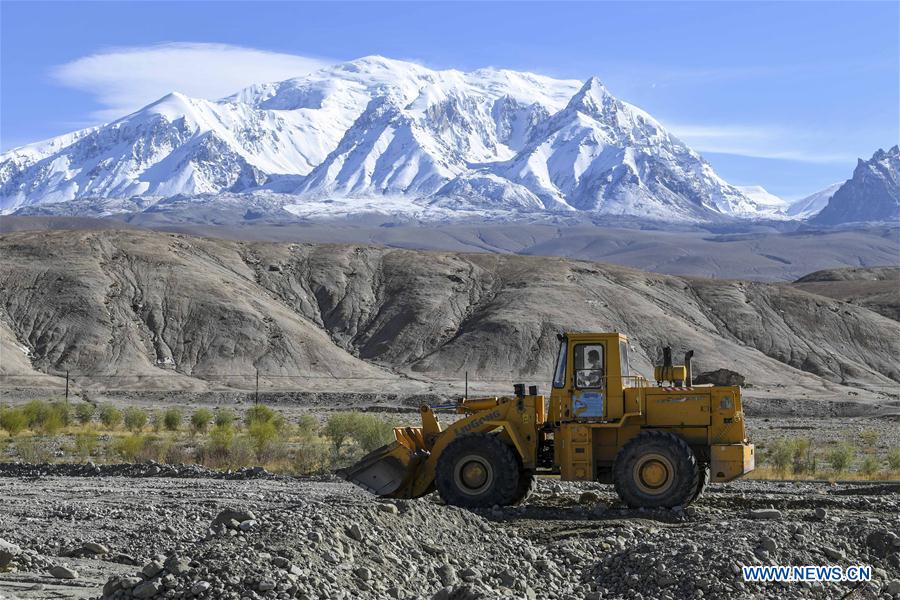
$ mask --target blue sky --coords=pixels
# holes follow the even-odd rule
[[[219,97],[257,79],[282,79],[330,63],[375,54],[416,61],[433,68],[471,69],[494,66],[582,80],[597,74],[614,94],[648,111],[703,154],[726,180],[739,185],[759,184],[785,198],[797,198],[849,177],[857,159],[900,141],[900,2],[585,3],[420,3],[66,2],[54,3],[1,1],[0,8],[0,143],[4,150],[120,116],[173,89],[193,95]]]

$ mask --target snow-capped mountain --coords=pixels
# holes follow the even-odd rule
[[[877,150],[869,161],[859,159],[851,179],[845,182],[832,196],[825,207],[810,220],[817,225],[835,225],[856,222],[879,221],[900,221],[900,148],[896,145],[886,151],[882,149]]]
[[[844,182],[838,182],[828,186],[821,190],[794,202],[789,205],[785,212],[786,215],[792,218],[798,218],[802,219],[812,217],[821,211],[828,203],[830,199],[838,189],[842,186]]]
[[[318,206],[339,199],[346,206],[411,204],[423,211],[551,211],[632,216],[671,221],[711,221],[725,218],[771,216],[773,204],[728,184],[697,154],[645,112],[614,97],[595,77],[583,83],[506,70],[483,69],[468,73],[431,70],[416,64],[374,56],[330,67],[301,78],[253,86],[216,102],[172,94],[112,123],[19,148],[0,155],[0,211],[8,213],[24,207],[82,199],[160,198],[228,193],[251,193],[280,198],[301,213],[305,202]]]
[[[752,186],[737,186],[742,193],[753,201],[758,209],[765,212],[774,217],[784,217],[786,211],[789,207],[790,203],[770,192],[763,187],[758,185]]]

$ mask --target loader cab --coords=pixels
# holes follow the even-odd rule
[[[550,408],[550,419],[555,422],[578,421],[608,421],[620,418],[624,412],[623,390],[628,386],[631,374],[628,359],[626,336],[616,333],[571,333],[558,336],[559,344],[552,386]]]

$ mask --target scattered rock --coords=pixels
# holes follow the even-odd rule
[[[835,561],[842,561],[846,559],[844,553],[836,549],[827,546],[822,548],[822,551],[828,559]]]
[[[105,555],[110,553],[109,549],[104,545],[99,543],[93,542],[85,542],[82,546],[83,550],[88,553],[98,555]]]
[[[209,590],[211,586],[209,582],[202,580],[195,582],[191,587],[191,594],[195,595],[199,595]]]
[[[251,520],[256,520],[256,517],[252,511],[233,508],[225,508],[215,517],[210,526],[212,528],[216,528],[217,526],[224,525],[234,529],[240,526],[241,523]]]
[[[361,529],[358,524],[355,523],[346,529],[347,535],[351,538],[357,541],[362,541],[364,537]]]
[[[145,581],[135,586],[132,591],[132,595],[136,598],[142,599],[151,598],[160,592],[161,587],[158,582],[150,580],[152,581]]]
[[[78,576],[78,572],[66,566],[62,565],[57,565],[52,567],[49,571],[50,575],[58,579],[77,579],[79,575]]]
[[[754,519],[767,520],[780,520],[784,517],[781,511],[776,509],[756,509],[750,511],[750,517]]]
[[[596,503],[600,500],[599,496],[595,492],[589,491],[584,491],[579,497],[578,502],[583,505],[588,505]]]
[[[13,558],[20,554],[21,548],[17,545],[2,539],[0,539],[0,568],[6,567],[11,562]]]
[[[158,561],[152,561],[145,565],[141,571],[144,576],[148,578],[153,578],[163,570],[163,565]]]
[[[693,378],[693,383],[700,385],[704,385],[711,384],[715,386],[733,386],[737,387],[744,386],[745,382],[745,377],[737,372],[727,369],[722,368],[716,370],[701,373]]]
[[[389,514],[398,514],[399,510],[397,506],[391,503],[378,503],[378,508],[381,512]]]
[[[451,565],[444,563],[436,571],[442,585],[447,586],[457,583],[458,580],[456,570]]]

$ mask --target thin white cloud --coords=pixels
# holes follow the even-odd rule
[[[687,124],[668,124],[667,128],[694,149],[702,153],[720,153],[747,157],[783,160],[812,163],[852,163],[855,159],[854,155],[843,153],[830,153],[817,148],[816,137],[805,132],[798,132],[772,126]]]
[[[102,121],[112,120],[128,114],[174,90],[194,97],[216,99],[232,94],[245,87],[257,83],[282,80],[302,76],[334,62],[320,58],[293,55],[231,45],[204,43],[167,43],[141,47],[115,48],[89,55],[55,68],[50,75],[60,84],[92,94],[103,108],[92,113],[92,117]]]

